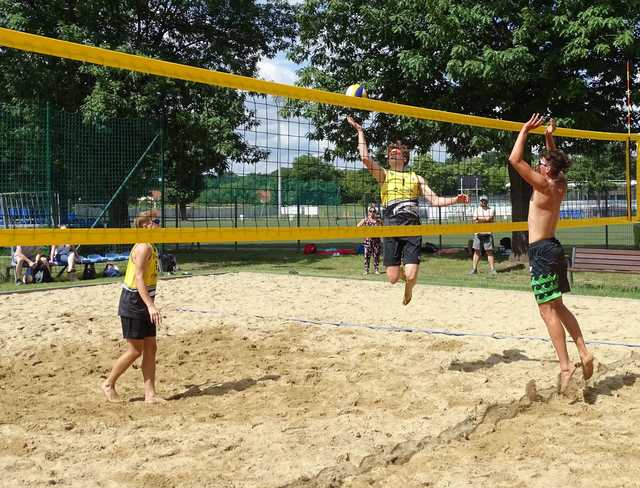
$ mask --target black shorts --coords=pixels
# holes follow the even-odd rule
[[[393,237],[383,238],[383,262],[384,266],[398,266],[402,264],[419,264],[421,259],[422,236],[408,236],[404,237]],[[384,226],[412,225],[420,225],[420,218],[416,215],[403,213],[396,215],[388,215],[385,209]]]
[[[562,246],[558,240],[554,238],[545,239],[529,244],[528,255],[529,259],[532,289],[538,304],[545,303],[560,298],[562,294],[570,291],[570,287],[567,275],[567,263]]]
[[[123,336],[126,339],[141,340],[147,337],[156,337],[156,326],[152,323],[150,318],[137,318],[121,316]]]
[[[402,263],[407,264],[419,264],[421,259],[422,236],[409,236],[407,237],[392,237],[383,239],[383,254],[384,252],[383,262],[384,266],[398,266]]]

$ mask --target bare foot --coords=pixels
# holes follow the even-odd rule
[[[594,356],[590,352],[587,357],[583,359],[581,358],[583,376],[584,380],[588,380],[592,377],[594,370],[593,364],[594,362]]]
[[[151,404],[152,403],[161,403],[159,404],[167,403],[167,400],[164,399],[154,394],[145,397],[145,403]]]
[[[570,365],[570,369],[565,371],[560,371],[560,393],[563,394],[566,390],[577,367]]]
[[[119,402],[120,398],[118,394],[115,389],[115,386],[109,385],[105,383],[101,384],[101,388],[108,402]]]

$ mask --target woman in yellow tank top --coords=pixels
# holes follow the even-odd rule
[[[419,210],[419,198],[424,198],[433,206],[446,206],[458,203],[469,203],[468,195],[460,194],[455,197],[442,197],[435,194],[429,187],[423,177],[411,171],[406,171],[405,167],[409,159],[409,149],[399,141],[389,145],[387,150],[388,170],[370,158],[363,127],[351,117],[346,117],[349,123],[358,133],[358,149],[364,165],[380,185],[382,204],[384,208],[384,226],[420,225]],[[383,239],[384,263],[390,284],[395,284],[401,279],[405,281],[403,304],[407,304],[411,301],[413,288],[417,280],[421,255],[422,238],[419,234],[408,236],[397,236]]]
[[[156,367],[155,360],[157,349],[156,328],[161,322],[160,312],[154,302],[156,290],[158,265],[158,251],[151,243],[137,243],[132,247],[122,289],[118,310],[122,323],[123,337],[127,340],[128,348],[114,363],[111,373],[101,387],[108,401],[119,401],[115,386],[116,380],[142,355],[142,367],[145,401],[150,403],[165,401],[156,395],[155,386],[155,375]],[[142,212],[135,220],[135,228],[158,228],[160,222],[155,211]]]

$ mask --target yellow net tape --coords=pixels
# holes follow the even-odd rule
[[[202,242],[207,243],[238,242],[264,242],[271,241],[361,239],[367,237],[387,237],[391,236],[472,234],[476,232],[510,232],[527,230],[527,222],[515,222],[511,223],[477,224],[454,224],[407,226],[358,227],[311,227],[267,228],[254,227],[248,228],[195,228],[165,229],[119,229],[115,228],[103,229],[14,229],[0,232],[0,247],[12,247],[18,245],[45,245],[57,242],[71,242],[75,244],[124,244],[137,242],[176,243]],[[630,222],[624,217],[611,217],[577,220],[564,220],[559,223],[559,228],[570,228],[625,224]]]

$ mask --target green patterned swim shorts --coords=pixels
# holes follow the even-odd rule
[[[562,294],[570,291],[570,287],[567,275],[567,265],[563,249],[559,241],[554,238],[540,240],[530,244],[528,253],[530,268],[532,289],[538,304],[546,303],[553,300],[560,298]]]

